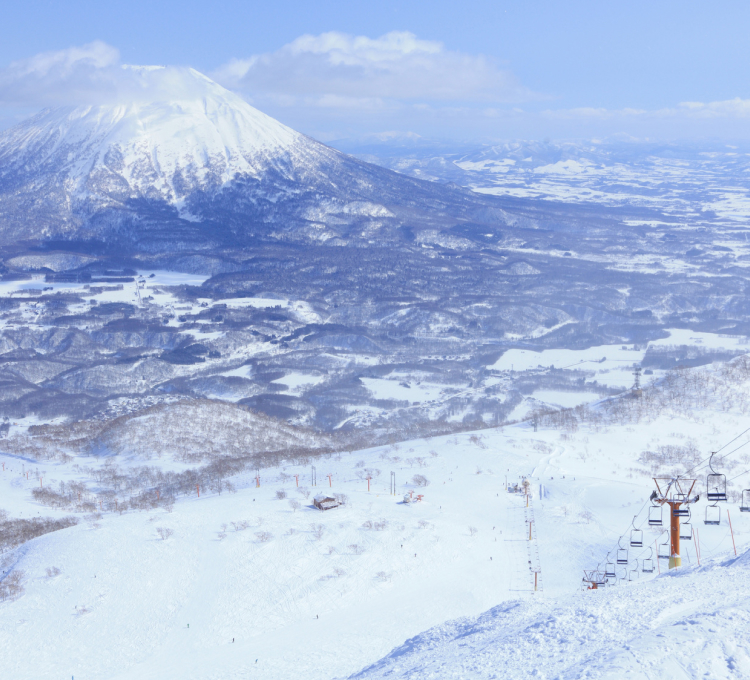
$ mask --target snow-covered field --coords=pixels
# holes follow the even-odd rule
[[[22,570],[25,593],[15,601],[0,602],[0,647],[14,652],[0,656],[0,677],[18,680],[45,678],[340,678],[360,673],[360,677],[655,677],[749,677],[745,629],[749,619],[746,557],[735,561],[726,510],[731,515],[738,554],[750,547],[750,517],[734,501],[723,505],[720,526],[703,525],[704,500],[692,511],[703,565],[698,569],[695,541],[683,541],[683,570],[672,574],[641,572],[651,548],[631,552],[629,568],[637,581],[596,592],[581,592],[582,569],[602,565],[634,522],[641,527],[653,481],[641,452],[693,447],[701,459],[748,428],[741,406],[728,406],[718,397],[698,411],[669,410],[641,422],[534,431],[528,423],[341,454],[260,470],[260,489],[250,473],[233,479],[238,492],[181,497],[172,509],[84,516],[78,525],[34,539],[10,554],[3,571]],[[12,517],[62,516],[68,513],[33,503],[31,489],[81,477],[80,465],[99,465],[91,457],[56,466],[1,456],[6,468],[0,474],[1,505]],[[750,485],[748,446],[721,462],[736,491]],[[325,512],[312,508],[312,497],[319,492],[345,494],[344,506]],[[504,489],[524,477],[531,481],[531,502]],[[661,539],[662,528],[644,526],[647,547]],[[420,502],[403,504],[407,492],[424,495]],[[389,494],[390,472],[395,473],[396,495]],[[746,432],[730,448],[750,443]],[[311,485],[311,464],[317,468],[317,487]]]

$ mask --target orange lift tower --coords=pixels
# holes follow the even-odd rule
[[[670,550],[669,565],[670,569],[681,566],[680,545],[680,517],[690,517],[689,505],[696,502],[701,498],[697,494],[691,499],[690,495],[696,483],[696,479],[654,478],[656,489],[649,498],[654,505],[668,506],[670,511]]]

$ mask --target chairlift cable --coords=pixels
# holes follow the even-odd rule
[[[750,444],[750,440],[748,441],[719,458],[718,461],[722,461],[740,449]],[[697,466],[691,470],[697,473],[710,467],[710,462],[705,464],[698,468]],[[709,456],[708,460],[709,462],[713,456]],[[676,479],[684,478],[681,476]]]
[[[682,475],[678,477],[678,479],[686,476],[690,473],[695,471],[696,472],[706,467],[704,464],[708,462],[714,454],[718,453],[734,442],[746,433],[750,431],[750,428],[748,428],[739,434],[710,455],[706,458],[700,461]],[[748,444],[750,440],[721,457],[721,460]],[[700,468],[697,466],[703,466]]]

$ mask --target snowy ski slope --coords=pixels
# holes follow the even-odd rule
[[[0,602],[0,647],[13,652],[0,656],[0,678],[148,679],[406,677],[655,677],[748,677],[750,673],[746,649],[748,609],[747,558],[735,559],[725,513],[720,526],[703,526],[704,501],[697,505],[692,520],[699,531],[702,566],[697,569],[695,545],[683,542],[683,571],[671,575],[637,573],[638,582],[593,593],[580,592],[582,569],[602,564],[654,488],[649,469],[637,461],[642,451],[690,443],[703,454],[719,447],[749,427],[740,409],[707,404],[699,413],[665,412],[648,422],[564,431],[542,427],[536,433],[528,423],[347,453],[260,471],[260,489],[250,473],[235,479],[237,493],[181,497],[172,509],[86,517],[76,526],[34,539],[12,553],[3,571],[23,570],[25,593],[15,601]],[[11,517],[62,516],[68,512],[34,504],[31,488],[82,478],[82,466],[99,464],[90,458],[66,464],[38,464],[4,455],[5,471],[0,473],[0,503]],[[728,502],[740,555],[750,546],[750,517]],[[346,494],[347,504],[324,513],[312,508],[312,497],[320,491]],[[528,476],[533,494],[528,509],[522,496],[506,493],[503,485],[519,481]],[[734,478],[750,467],[743,451],[726,461]],[[422,502],[406,505],[400,501],[409,490],[425,495]],[[389,495],[389,472],[396,474],[397,496]],[[661,529],[645,529],[647,541],[657,541]],[[311,487],[311,463],[317,467],[318,487]],[[413,476],[426,476],[429,486],[415,486]],[[533,591],[535,570],[540,570],[539,591]],[[750,474],[734,483],[750,487]],[[735,444],[750,443],[747,432]],[[156,529],[172,531],[164,540]],[[374,477],[368,493],[366,475]]]

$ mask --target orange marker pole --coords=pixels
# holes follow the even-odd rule
[[[200,492],[199,485],[196,485],[196,486],[198,497],[200,497]]]
[[[737,555],[735,540],[733,535],[733,531],[731,522],[731,518],[729,514],[729,510],[727,508],[728,521],[729,519],[730,532],[732,537],[733,545],[735,556]]]
[[[370,478],[367,478],[368,492],[370,491]]]

